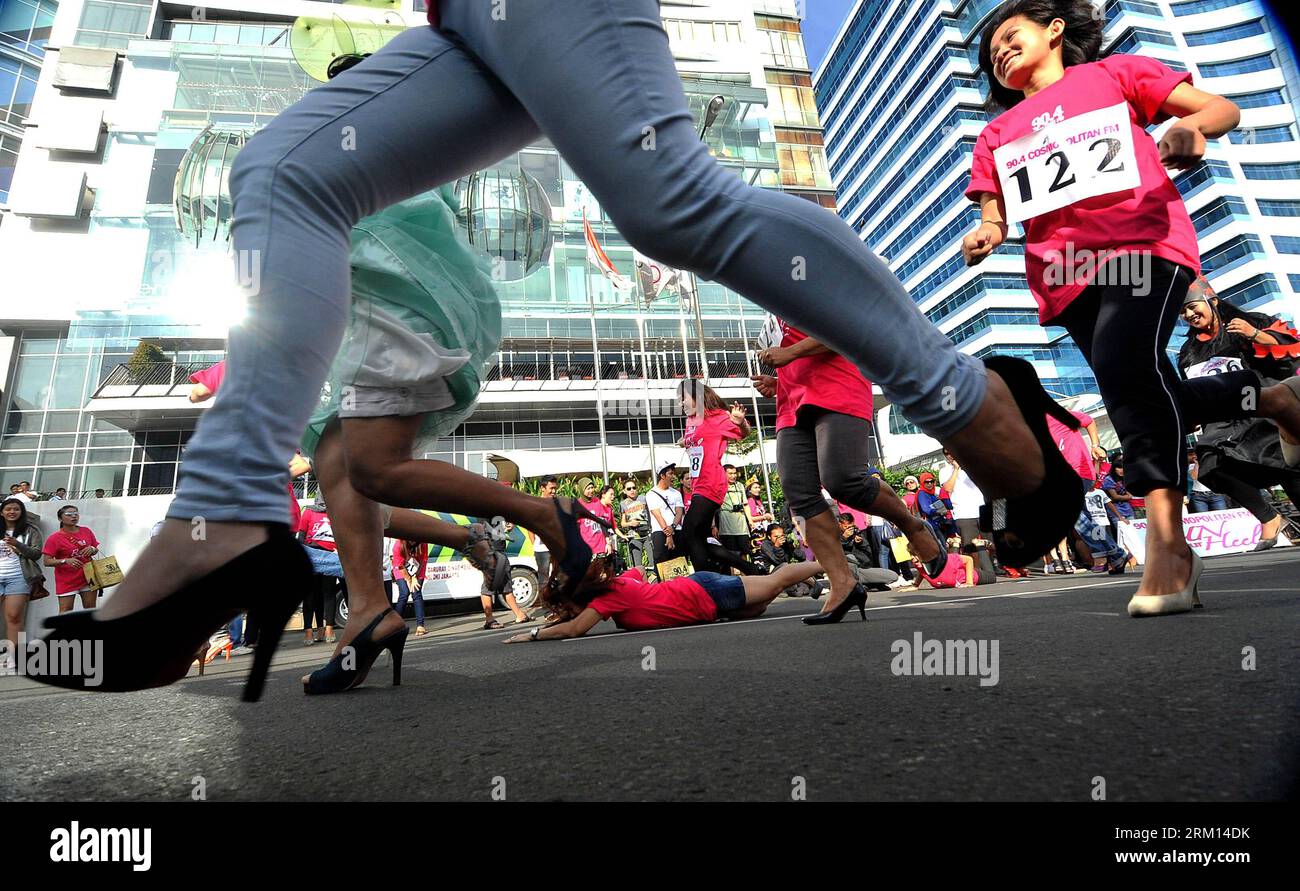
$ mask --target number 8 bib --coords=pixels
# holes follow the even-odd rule
[[[1009,223],[1019,223],[1087,199],[1135,188],[1142,184],[1136,158],[1129,105],[1122,103],[1071,117],[1000,147],[993,152]]]
[[[703,446],[694,446],[687,449],[690,471],[690,477],[694,479],[699,477],[701,472],[704,455],[704,450]]]

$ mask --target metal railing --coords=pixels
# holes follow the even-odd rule
[[[191,375],[206,368],[210,367],[212,363],[185,364],[179,363],[155,363],[138,366],[133,370],[128,363],[118,364],[100,384],[96,389],[92,398],[127,398],[138,394],[141,388],[165,386],[171,387],[188,384]],[[116,392],[110,397],[103,397],[103,392],[109,388],[119,389],[128,387],[134,388],[130,393]]]

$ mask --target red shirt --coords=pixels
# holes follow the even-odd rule
[[[851,362],[833,351],[799,358],[777,370],[776,427],[778,431],[795,425],[798,412],[805,404],[860,418],[871,420],[873,404],[871,385]],[[781,320],[782,338],[781,347],[787,348],[807,338],[804,332]]]
[[[203,384],[213,395],[217,392],[224,378],[226,362],[222,360],[215,364],[190,375],[189,382],[197,384]]]
[[[1081,430],[1072,430],[1049,415],[1047,421],[1049,432],[1065,459],[1082,479],[1091,480],[1096,479],[1096,470],[1091,453],[1090,443],[1085,442],[1082,429],[1093,422],[1092,417],[1084,412],[1072,411],[1073,416],[1081,422]]]
[[[916,514],[917,510],[917,497],[919,493],[919,489],[917,492],[907,492],[903,494],[902,499],[909,512],[909,513]]]
[[[427,4],[427,19],[430,25],[435,28],[439,28],[439,19],[438,4],[439,0],[426,0]]]
[[[726,475],[722,463],[726,440],[737,440],[742,438],[740,427],[732,420],[727,410],[715,409],[705,413],[702,419],[693,414],[688,420],[684,439],[691,465],[687,471],[688,475],[693,472],[694,459],[689,456],[690,449],[703,449],[698,475],[690,485],[690,497],[701,496],[720,505],[724,499],[727,485]]]
[[[1153,58],[1120,54],[1095,62],[1066,67],[1063,78],[1000,115],[985,127],[975,145],[971,181],[965,195],[978,202],[981,192],[1004,196],[1004,183],[1023,195],[1024,183],[1032,180],[1031,192],[1038,200],[1077,174],[1089,180],[1097,172],[1097,183],[1122,181],[1133,174],[1107,148],[1122,141],[1101,136],[1105,129],[1080,132],[1079,168],[1072,174],[1061,166],[1056,154],[1027,152],[1019,169],[1028,173],[1018,186],[1007,168],[1001,180],[993,152],[1046,126],[1069,133],[1070,118],[1126,103],[1130,133],[1122,134],[1132,145],[1139,185],[1088,197],[1025,220],[1027,277],[1044,325],[1061,313],[1092,279],[1096,267],[1108,252],[1123,253],[1143,251],[1200,272],[1198,238],[1180,193],[1161,164],[1157,145],[1144,128],[1167,119],[1159,110],[1178,84],[1191,82],[1191,74],[1174,71]]]
[[[606,529],[594,521],[582,518],[579,522],[580,533],[584,542],[591,548],[593,555],[600,555],[606,553],[608,546]],[[611,507],[605,507],[598,499],[590,501],[581,500],[580,504],[593,514],[613,524],[613,512]]]
[[[959,554],[949,553],[943,569],[938,576],[932,579],[925,573],[923,565],[918,561],[914,561],[914,567],[919,568],[920,575],[934,587],[939,588],[953,588],[968,582],[965,566]]]
[[[412,553],[407,553],[405,542],[398,540],[393,544],[392,555],[392,562],[394,567],[402,567],[409,577],[421,582],[425,580],[426,576],[429,547],[428,543],[420,543]],[[407,564],[413,561],[416,565],[415,570]]]
[[[645,582],[640,570],[630,569],[610,582],[605,592],[592,599],[588,605],[606,619],[613,618],[617,626],[625,630],[644,630],[707,623],[717,620],[716,604],[700,585],[687,576],[652,584]]]
[[[303,510],[297,531],[305,533],[305,542],[310,545],[333,551],[337,550],[331,522],[326,511],[310,510]]]
[[[292,488],[292,484],[287,486],[287,490],[290,496],[290,529],[295,532],[299,529],[301,518],[301,507]]]
[[[82,525],[72,534],[61,529],[53,533],[46,540],[43,547],[43,554],[56,559],[65,559],[73,557],[75,552],[87,547],[98,548],[99,544],[92,530]],[[83,568],[69,565],[59,565],[55,567],[56,595],[75,593],[89,587]],[[92,558],[79,558],[85,562]]]

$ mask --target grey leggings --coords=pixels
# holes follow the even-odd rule
[[[655,0],[509,0],[441,0],[442,30],[414,27],[338,78],[314,89],[252,138],[236,158],[230,180],[234,211],[232,239],[249,298],[248,319],[230,332],[227,376],[189,444],[169,517],[286,522],[286,463],[297,445],[343,334],[350,296],[349,232],[363,216],[494,163],[545,136],[583,180],[626,240],[650,256],[731,288],[817,337],[856,363],[919,426],[940,439],[966,426],[983,401],[984,367],[936,333],[889,270],[835,214],[801,198],[750,186],[715,161],[699,141]],[[928,344],[925,361],[916,361],[916,343]]]
[[[795,425],[781,430],[777,434],[777,463],[787,503],[792,514],[810,519],[830,509],[820,492],[823,486],[837,501],[861,511],[869,512],[879,492],[880,481],[867,473],[867,458],[871,424],[868,420],[807,405],[799,411]]]

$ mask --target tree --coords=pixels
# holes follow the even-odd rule
[[[152,365],[166,364],[167,358],[164,352],[155,344],[141,340],[127,363],[131,379],[135,383],[143,383]]]

